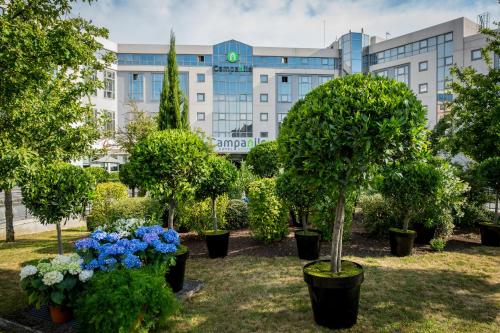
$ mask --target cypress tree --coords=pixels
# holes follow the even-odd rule
[[[178,69],[176,61],[175,38],[173,31],[171,31],[170,38],[170,45],[167,60],[167,64],[164,72],[163,85],[160,98],[159,114],[158,119],[158,126],[159,130],[183,128],[180,104],[180,97],[181,97],[179,80]]]

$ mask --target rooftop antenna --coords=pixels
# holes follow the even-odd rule
[[[485,12],[480,14],[479,14],[477,18],[477,23],[479,24],[480,28],[480,29],[489,28],[490,26],[490,16],[489,12]],[[500,3],[500,0],[499,1]]]
[[[386,40],[390,38],[389,37],[392,35],[388,32],[386,32],[385,36],[386,34],[385,38]]]
[[[323,20],[323,35],[324,39],[323,37],[324,41],[323,39],[324,44],[323,42],[323,47],[326,47],[326,20]]]

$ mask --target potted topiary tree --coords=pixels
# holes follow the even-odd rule
[[[498,209],[499,204],[500,182],[500,157],[492,157],[485,160],[479,165],[478,170],[479,179],[489,188],[493,189],[495,196],[495,216],[494,223],[480,223],[481,243],[488,246],[500,246],[500,227]]]
[[[228,192],[236,180],[237,176],[237,170],[235,166],[224,157],[216,155],[211,155],[208,160],[208,165],[209,173],[202,181],[197,191],[197,196],[204,199],[211,198],[211,218],[213,222],[213,230],[205,230],[204,233],[206,240],[209,256],[211,258],[225,257],[228,251],[229,231],[218,229],[218,219],[216,215],[216,201],[218,196]]]
[[[278,139],[280,155],[286,169],[290,168],[301,175],[301,182],[312,190],[317,189],[322,196],[332,198],[336,203],[332,240],[331,259],[315,261],[303,266],[304,280],[308,285],[315,321],[320,325],[332,328],[352,327],[357,321],[360,287],[364,277],[362,265],[341,259],[342,249],[342,233],[345,213],[344,209],[346,196],[359,189],[374,167],[403,156],[411,157],[422,141],[425,123],[425,110],[412,92],[405,84],[379,77],[374,77],[357,74],[332,80],[312,90],[305,98],[302,107],[291,110],[282,125]]]
[[[296,230],[295,235],[299,259],[314,260],[319,257],[321,242],[321,234],[316,230],[310,230],[308,226],[309,222],[310,209],[316,200],[316,193],[312,191],[308,191],[299,175],[293,173],[288,169],[277,178],[277,194],[284,199],[287,204],[292,207],[292,211],[297,213],[297,221],[302,225],[302,229]]]
[[[58,253],[63,255],[63,249],[61,235],[61,221],[72,217],[76,217],[83,212],[84,206],[91,196],[93,188],[94,180],[91,176],[80,167],[62,162],[56,162],[44,166],[29,174],[23,182],[22,191],[23,203],[30,212],[39,219],[42,224],[56,224],[58,245]]]
[[[444,184],[444,180],[442,175],[436,167],[424,161],[418,161],[416,162],[406,163],[391,169],[385,176],[381,184],[380,189],[381,193],[389,202],[393,208],[403,220],[403,224],[402,229],[396,228],[390,228],[389,230],[391,253],[397,256],[406,256],[411,255],[414,241],[417,235],[414,230],[409,230],[410,222],[415,218],[425,213],[435,202]]]
[[[250,150],[246,157],[246,161],[250,167],[253,172],[258,176],[262,178],[270,178],[278,175],[280,167],[279,159],[277,157],[278,145],[276,141],[267,141],[257,145]]]
[[[211,152],[210,147],[195,133],[180,129],[172,129],[161,131],[153,132],[144,139],[137,143],[130,158],[130,162],[141,187],[147,189],[155,197],[168,202],[168,229],[174,229],[174,216],[177,202],[194,194],[201,181],[207,174],[207,159]],[[167,280],[175,292],[182,289],[185,269],[185,264],[189,254],[188,248],[180,245],[176,253],[176,265],[172,267],[167,274]]]

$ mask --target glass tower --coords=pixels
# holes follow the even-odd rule
[[[339,48],[340,46],[342,57],[341,65],[342,71],[342,75],[350,74],[359,73],[363,72],[363,65],[362,61],[364,48],[369,45],[369,36],[362,33],[350,32],[344,35],[340,39]]]

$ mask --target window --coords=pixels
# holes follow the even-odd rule
[[[245,113],[241,113],[239,119],[242,120],[247,120],[247,114]]]
[[[161,92],[163,84],[163,80],[164,74],[162,73],[152,73],[152,100],[156,101],[160,100]]]
[[[266,93],[264,94],[260,94],[260,102],[268,102],[268,94]]]
[[[398,82],[402,82],[406,84],[410,83],[409,82],[409,69],[408,65],[404,65],[406,66],[397,67],[396,70],[395,74],[395,78]]]
[[[205,113],[203,112],[198,112],[197,115],[197,120],[200,121],[205,121]]]
[[[105,70],[104,75],[104,98],[114,99],[115,97],[115,71]]]
[[[197,58],[198,62],[203,63],[205,62],[205,56],[203,55],[198,55]]]
[[[312,81],[310,76],[300,76],[299,83],[299,98],[304,98],[307,94],[312,88]]]
[[[144,77],[143,73],[130,73],[129,76],[129,99],[131,100],[142,101],[144,97],[143,98],[144,88]]]
[[[288,64],[288,57],[282,57],[281,59],[281,63],[284,64]]]
[[[260,77],[260,83],[268,83],[268,75],[264,74],[261,74]]]
[[[247,101],[248,97],[247,99],[247,95],[243,94],[240,94],[239,97],[239,101]]]
[[[281,76],[278,81],[278,102],[288,103],[293,101],[292,100],[291,85],[289,81],[289,77],[287,76]]]
[[[388,77],[388,73],[387,70],[382,70],[384,71],[377,72],[376,75],[378,76],[387,78]]]
[[[281,78],[281,82],[284,83],[288,83],[288,76],[282,76]]]
[[[453,63],[453,58],[454,57],[450,56],[448,57],[447,57],[444,59],[445,63],[446,66],[454,64]]]
[[[453,33],[451,32],[449,33],[447,33],[444,38],[446,42],[447,41],[452,41],[453,39]]]
[[[260,113],[260,120],[263,121],[268,121],[268,113]]]
[[[427,93],[428,91],[428,84],[426,83],[422,83],[424,84],[419,84],[419,93]]]
[[[481,59],[481,50],[479,49],[475,49],[477,50],[472,50],[471,53],[471,59],[472,61]]]
[[[321,64],[324,66],[328,65],[328,58],[322,58],[321,60]]]
[[[205,82],[205,74],[203,73],[198,73],[197,76],[197,82]]]
[[[279,113],[278,116],[278,122],[281,123],[282,123],[287,114],[285,113]]]
[[[219,120],[225,120],[226,118],[226,114],[222,113],[220,114],[219,115]]]
[[[420,42],[420,49],[427,48],[427,40],[423,40],[421,41]]]
[[[319,83],[320,85],[327,82],[328,81],[332,79],[332,77],[328,76],[319,76]]]
[[[200,102],[204,102],[205,100],[205,93],[197,93],[197,101]]]
[[[260,132],[260,137],[265,138],[269,137],[268,136],[268,132]]]
[[[423,62],[419,62],[419,70],[420,72],[425,71],[429,70],[428,69],[428,61],[421,61]]]

